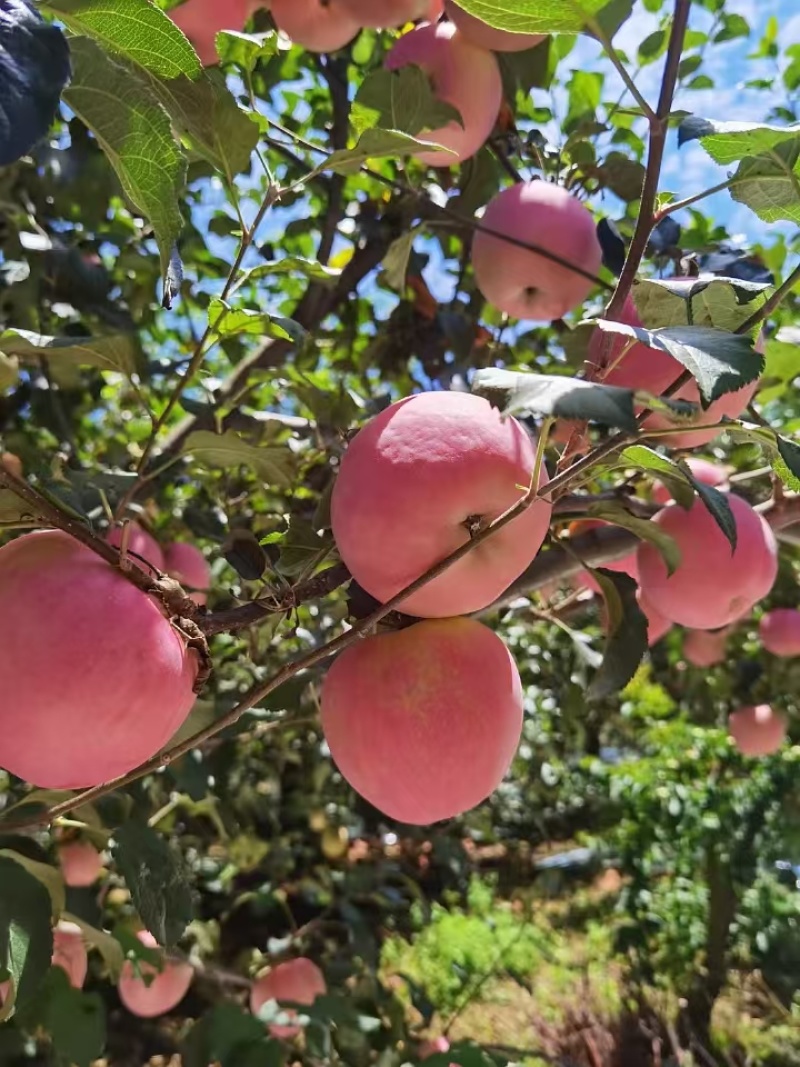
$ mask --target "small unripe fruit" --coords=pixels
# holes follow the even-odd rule
[[[9,452],[3,452],[0,456],[0,464],[16,477],[21,479],[23,476],[23,468],[22,463],[19,457],[13,453]]]
[[[130,771],[160,750],[183,722],[196,699],[193,690],[198,668],[196,656],[156,603],[100,557],[59,529],[26,534],[0,548],[0,723],[0,767],[39,787],[54,789],[73,789],[93,786]]]
[[[683,647],[684,658],[693,665],[700,668],[707,668],[715,665],[723,661],[725,656],[725,647],[729,631],[727,627],[721,630],[714,631],[690,630],[685,637]]]
[[[414,395],[390,406],[364,426],[350,443],[332,493],[331,510],[332,529],[340,555],[356,581],[375,598],[385,602],[470,539],[472,529],[485,527],[519,500],[532,479],[536,450],[525,428],[513,418],[503,419],[488,401],[471,394],[439,391]],[[549,527],[551,505],[540,499],[399,605],[399,611],[426,617],[445,617],[472,613],[489,605],[523,572],[540,548]],[[542,469],[539,485],[547,483],[547,473]]]
[[[293,43],[313,52],[336,52],[350,42],[361,29],[361,24],[347,9],[343,0],[272,0],[270,11],[277,27],[290,38]]]
[[[177,1006],[186,994],[192,981],[194,972],[190,964],[166,960],[161,971],[144,960],[137,961],[140,975],[154,975],[149,985],[137,974],[132,960],[126,960],[123,966],[118,985],[119,998],[127,1010],[138,1017],[153,1018],[169,1012]],[[136,936],[147,949],[155,949],[159,947],[154,937],[147,931],[140,931]]]
[[[72,887],[87,887],[92,885],[100,875],[102,868],[102,860],[100,854],[91,842],[86,840],[76,840],[63,843],[58,848],[58,858],[65,884]]]
[[[430,0],[341,0],[343,6],[350,16],[363,27],[380,28],[397,27],[427,16]]]
[[[452,0],[446,0],[445,9],[448,16],[468,40],[479,46],[492,51],[503,52],[514,52],[530,49],[545,39],[544,35],[516,33],[494,28],[466,11]]]
[[[730,735],[735,745],[743,755],[754,757],[767,756],[778,751],[786,738],[787,726],[785,717],[767,705],[743,707],[730,715],[728,723]]]
[[[488,139],[496,122],[502,100],[502,80],[498,63],[493,54],[472,44],[463,37],[452,23],[422,24],[399,38],[385,59],[388,70],[398,70],[410,64],[418,66],[430,77],[435,95],[458,111],[463,122],[452,120],[442,127],[420,133],[417,138],[450,150],[416,151],[415,156],[426,165],[449,168],[474,155]]]
[[[88,967],[88,957],[87,950],[80,927],[76,924],[65,921],[60,921],[53,931],[54,948],[51,962],[53,966],[61,967],[67,975],[72,986],[77,989],[81,989],[85,981]]]
[[[721,491],[727,491],[729,487],[727,469],[719,465],[700,458],[690,457],[685,460],[697,482],[716,488]],[[666,505],[673,499],[669,487],[659,482],[655,482],[651,494],[653,501],[659,504]]]
[[[161,547],[154,537],[145,530],[134,520],[127,524],[127,554],[132,563],[147,573],[152,569],[164,572],[165,566],[164,557]],[[113,526],[108,533],[105,539],[113,546],[120,548],[123,542],[123,527]]]
[[[216,48],[216,35],[223,30],[242,30],[250,14],[251,8],[250,0],[187,0],[184,4],[170,11],[168,15],[190,40],[204,66],[212,65],[218,62],[218,54]]]
[[[472,262],[478,287],[485,298],[498,309],[516,318],[549,321],[559,319],[584,301],[593,287],[593,280],[557,261],[488,233],[487,230],[540,247],[593,276],[600,268],[602,255],[593,217],[583,204],[565,189],[544,180],[518,183],[496,195],[488,205],[472,243]]]
[[[335,861],[341,859],[347,854],[349,843],[349,835],[346,827],[337,827],[329,826],[324,829],[321,838],[321,850],[323,854],[328,860]]]
[[[639,575],[642,592],[650,604],[665,617],[692,629],[716,629],[733,622],[769,592],[777,576],[777,547],[774,535],[762,517],[742,498],[730,493],[728,498],[737,529],[737,547],[734,551],[704,504],[698,498],[687,511],[671,503],[651,520],[675,541],[681,553],[681,562],[671,577],[659,551],[651,543],[641,542],[638,551]]]
[[[774,609],[763,616],[759,625],[759,634],[763,645],[765,649],[775,655],[783,657],[789,657],[800,655],[800,612],[795,609]]]
[[[276,965],[266,974],[256,980],[251,988],[250,1003],[251,1010],[256,1016],[264,1004],[272,1000],[302,1005],[312,1005],[317,997],[325,994],[327,990],[325,979],[319,968],[309,959],[301,957]],[[300,1027],[274,1023],[269,1026],[270,1034],[277,1039],[289,1040],[300,1032]],[[293,1009],[288,1009],[289,1014],[297,1014]]]
[[[207,599],[205,591],[210,584],[211,578],[210,568],[202,552],[195,545],[181,542],[174,542],[167,546],[164,555],[164,565],[167,572],[184,586],[195,591],[188,594],[190,599],[201,606],[205,604]]]
[[[522,723],[522,688],[516,665],[499,636],[479,622],[464,618],[426,621],[401,630],[369,637],[347,648],[333,663],[324,681],[321,698],[321,724],[334,761],[344,778],[362,796],[388,816],[404,823],[423,825],[456,816],[480,804],[498,787],[510,765],[520,739]]]

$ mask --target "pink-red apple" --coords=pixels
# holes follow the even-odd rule
[[[167,572],[184,586],[194,591],[189,593],[189,598],[199,605],[205,605],[207,598],[206,591],[210,584],[211,574],[209,566],[202,552],[193,544],[181,542],[174,542],[167,546],[164,555],[164,564]]]
[[[600,268],[602,255],[593,217],[581,201],[561,187],[544,180],[518,183],[498,193],[487,206],[472,245],[472,262],[478,287],[485,298],[498,309],[516,318],[549,321],[559,319],[584,301],[594,285],[592,277]],[[505,240],[504,236],[539,247],[559,257],[562,262]],[[570,268],[565,261],[583,272]]]
[[[681,423],[674,433],[660,435],[657,442],[672,448],[692,449],[705,445],[724,431],[719,428],[692,430],[685,427],[693,425],[710,426],[725,417],[734,419],[739,417],[751,401],[759,386],[759,382],[755,381],[732,393],[726,393],[711,403],[705,411],[701,411],[687,423]],[[662,414],[654,412],[646,418],[643,424],[643,430],[662,430],[676,426],[676,422]],[[700,394],[696,381],[692,379],[674,393],[672,398],[699,404]],[[683,371],[678,364],[678,373]]]
[[[716,488],[721,491],[727,491],[729,487],[728,479],[729,473],[726,468],[701,458],[689,457],[685,461],[695,479],[701,483]],[[654,502],[663,505],[667,504],[673,499],[670,489],[660,482],[656,481],[653,486],[651,496]]]
[[[534,475],[535,447],[525,428],[513,418],[504,419],[484,398],[459,392],[436,391],[414,395],[390,406],[364,426],[347,447],[332,494],[331,525],[339,552],[357,583],[384,603],[468,540],[474,534],[519,501]],[[542,498],[400,604],[398,609],[417,616],[442,617],[467,614],[489,606],[527,566],[540,548],[550,523],[551,505]],[[547,483],[547,473],[542,470],[539,486]]]
[[[153,600],[92,551],[59,529],[27,533],[0,548],[0,731],[0,767],[37,786],[53,789],[73,789],[93,786],[130,771],[160,749],[184,721],[196,698],[193,690],[198,668],[196,655]]]
[[[426,1040],[421,1043],[418,1051],[419,1059],[422,1061],[438,1053],[445,1053],[449,1051],[450,1045],[448,1038],[442,1035],[438,1037]]]
[[[627,335],[611,333],[598,328],[593,332],[587,355],[587,378],[607,385],[645,391],[658,396],[674,381],[680,372],[680,368],[672,356],[660,349],[651,348]],[[627,297],[618,320],[623,324],[637,328],[642,326],[632,297]]]
[[[518,33],[497,29],[467,12],[453,0],[445,0],[445,10],[449,18],[455,24],[463,35],[475,44],[488,50],[500,52],[515,52],[532,48],[544,39],[544,35]]]
[[[703,502],[697,499],[687,511],[671,503],[651,520],[675,541],[681,553],[681,563],[670,577],[662,555],[652,543],[642,542],[638,549],[640,587],[648,602],[665,617],[692,629],[716,629],[736,620],[769,592],[777,574],[777,547],[774,535],[764,519],[742,498],[730,493],[729,500],[737,530],[737,546],[734,552]]]
[[[419,140],[429,141],[448,150],[422,150],[414,153],[420,161],[430,166],[449,167],[467,159],[476,153],[488,138],[496,122],[502,99],[502,80],[498,63],[493,54],[472,44],[461,35],[452,23],[423,23],[399,38],[386,58],[387,69],[394,71],[412,64],[418,66],[429,76],[435,96],[458,110],[462,121],[451,120],[446,125],[417,135]]]
[[[77,989],[81,989],[85,981],[88,967],[88,957],[87,950],[80,927],[76,924],[66,921],[60,921],[53,931],[53,939],[54,947],[51,962],[53,966],[61,967],[67,975],[72,986]]]
[[[343,7],[361,27],[381,28],[396,27],[428,16],[430,4],[428,0],[342,0]]]
[[[471,619],[427,620],[398,631],[374,635],[349,646],[333,663],[324,681],[321,698],[321,723],[331,754],[341,774],[356,791],[386,815],[401,822],[422,825],[453,817],[478,805],[496,789],[509,768],[520,739],[522,723],[522,688],[516,665],[501,639],[489,628]]]
[[[772,610],[763,616],[759,625],[759,634],[764,648],[775,655],[783,657],[790,657],[800,655],[800,610],[780,608]]]
[[[114,547],[121,548],[123,541],[123,533],[127,538],[127,550],[128,556],[132,562],[147,573],[152,569],[163,571],[165,567],[163,551],[154,537],[144,530],[136,521],[132,521],[127,524],[127,529],[117,526],[112,527],[108,532],[106,539]]]
[[[729,733],[734,743],[742,754],[753,757],[768,756],[778,751],[786,738],[787,730],[786,717],[781,713],[775,711],[768,705],[742,707],[730,715],[728,722]]]
[[[216,48],[216,35],[223,30],[242,30],[251,12],[251,0],[187,0],[184,4],[169,11],[169,16],[191,42],[204,66],[212,65],[218,62],[218,56]]]
[[[290,38],[292,42],[312,52],[336,52],[350,42],[361,29],[361,23],[348,11],[344,0],[272,0],[270,11],[277,27]]]
[[[657,611],[642,593],[641,588],[637,593],[637,600],[640,608],[645,615],[647,622],[648,643],[651,648],[666,635],[672,627],[673,623]]]
[[[317,997],[325,994],[327,990],[325,979],[320,969],[309,958],[301,957],[278,964],[267,973],[256,980],[251,988],[250,1003],[252,1013],[257,1015],[263,1005],[271,1000],[300,1005],[312,1005]],[[300,1027],[274,1023],[269,1026],[270,1034],[277,1039],[290,1040],[300,1032]],[[295,1010],[289,1007],[287,1014],[295,1015]]]
[[[174,1009],[186,994],[192,982],[194,972],[191,964],[169,960],[164,961],[162,970],[143,960],[138,961],[138,975],[132,960],[126,960],[119,978],[118,993],[121,1001],[128,1011],[141,1018],[153,1018],[167,1013]],[[149,931],[144,930],[137,933],[137,937],[146,948],[153,950],[158,949],[158,943]],[[144,980],[147,976],[149,984]]]
[[[102,859],[98,851],[90,841],[86,840],[66,841],[58,846],[58,858],[65,884],[72,887],[89,887],[98,879],[102,870]]]
[[[724,661],[725,655],[725,650],[729,629],[726,627],[720,630],[711,631],[699,630],[689,630],[684,638],[683,649],[684,658],[691,664],[700,668],[708,668]]]

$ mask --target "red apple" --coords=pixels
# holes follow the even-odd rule
[[[170,1012],[177,1006],[186,994],[192,982],[194,971],[190,964],[166,960],[161,971],[146,961],[139,961],[138,965],[141,976],[154,976],[149,985],[137,974],[132,960],[125,960],[118,985],[119,998],[128,1011],[141,1018],[153,1018]],[[158,943],[149,931],[142,930],[136,936],[147,949],[158,949]]]
[[[102,860],[100,854],[91,842],[87,840],[74,840],[61,843],[58,848],[58,858],[65,884],[72,887],[89,887],[98,879],[102,870]]]
[[[60,921],[53,931],[54,948],[51,962],[53,966],[61,967],[66,973],[72,986],[77,989],[81,989],[85,981],[88,967],[88,954],[81,930],[77,924],[65,921]]]
[[[204,605],[207,599],[206,590],[210,584],[211,578],[210,568],[202,552],[192,543],[174,542],[167,546],[164,555],[164,563],[166,571],[184,586],[195,591],[189,593],[190,598],[199,605]]]
[[[743,755],[754,757],[771,755],[778,751],[786,738],[787,726],[785,717],[781,712],[776,712],[768,705],[742,707],[730,715],[728,724],[730,735],[735,745]]]
[[[271,0],[271,13],[277,27],[296,44],[312,52],[335,52],[342,48],[354,38],[361,28],[361,23],[348,11],[344,0]]]
[[[141,569],[147,572],[151,570],[164,571],[165,567],[163,551],[155,538],[134,521],[127,523],[127,553],[132,562]],[[121,548],[123,537],[123,528],[115,525],[107,533],[106,540],[115,547]]]
[[[765,649],[775,655],[783,657],[789,657],[800,655],[800,612],[795,609],[778,608],[766,613],[762,618],[759,625],[759,634],[763,645]]]
[[[452,20],[465,37],[475,44],[488,50],[500,52],[515,52],[532,48],[544,39],[544,35],[519,33],[496,29],[475,16],[470,14],[452,0],[446,0],[445,8],[448,18]]]
[[[182,5],[169,11],[169,16],[192,43],[204,67],[218,63],[218,56],[216,48],[216,35],[223,30],[242,30],[251,14],[251,0],[187,0]]]
[[[262,1006],[270,1000],[302,1005],[312,1005],[317,997],[325,994],[327,990],[325,979],[320,969],[309,959],[301,957],[278,964],[267,973],[256,980],[251,988],[250,1003],[251,1011],[257,1015]],[[269,1028],[271,1035],[278,1039],[290,1040],[300,1032],[300,1027],[273,1023]],[[296,1014],[293,1009],[289,1009],[288,1014]]]
[[[725,648],[730,629],[726,627],[720,630],[713,631],[695,630],[688,631],[684,639],[683,648],[684,658],[693,665],[700,668],[708,668],[724,661],[725,655]]]

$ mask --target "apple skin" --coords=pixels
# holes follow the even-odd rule
[[[0,548],[0,685],[0,767],[41,788],[73,789],[93,786],[130,771],[158,751],[184,721],[194,703],[198,660],[155,602],[100,557],[59,529],[25,534]]]
[[[508,242],[481,229],[473,236],[472,261],[477,285],[486,300],[504,313],[519,319],[550,321],[561,318],[585,300],[594,284],[591,280],[540,254]],[[601,266],[602,254],[593,217],[581,202],[563,188],[543,180],[519,183],[501,191],[490,201],[481,220],[482,227],[543,248],[595,275]]]
[[[751,757],[761,757],[771,755],[779,750],[787,736],[787,723],[784,714],[775,711],[768,705],[742,707],[730,715],[728,721],[729,733],[734,744],[743,755]]]
[[[68,976],[71,985],[77,989],[81,989],[85,981],[88,968],[88,953],[80,928],[77,924],[61,920],[55,927],[53,933],[54,947],[51,964],[62,968]]]
[[[729,473],[726,468],[701,458],[688,457],[685,461],[696,480],[703,484],[716,488],[721,491],[727,491],[729,487],[728,479]],[[673,499],[669,487],[657,481],[653,486],[651,493],[651,497],[654,502],[663,505],[670,503]]]
[[[440,391],[417,394],[395,403],[368,422],[348,445],[331,498],[332,529],[340,555],[356,581],[376,599],[385,602],[470,538],[464,521],[480,517],[489,523],[518,501],[531,480],[535,461],[535,447],[525,428],[513,418],[503,419],[487,400],[471,394]],[[496,599],[527,567],[540,548],[549,527],[552,506],[542,498],[399,605],[402,612],[423,617],[446,617],[479,611]],[[549,480],[543,468],[539,485]]]
[[[473,619],[430,619],[398,631],[370,636],[347,648],[330,666],[321,693],[321,720],[323,732],[338,769],[354,790],[386,815],[406,824],[426,825],[461,814],[483,802],[499,786],[516,752],[522,729],[522,688],[517,668],[507,648],[493,631]]]
[[[182,542],[173,542],[164,550],[164,563],[166,571],[180,583],[198,591],[188,593],[189,598],[201,606],[206,605],[207,597],[205,591],[211,582],[211,571],[203,553],[193,544]]]
[[[645,615],[647,622],[648,646],[652,647],[662,639],[672,628],[672,622],[655,609],[639,589],[637,593],[637,600],[640,608]]]
[[[138,975],[131,960],[125,960],[118,984],[118,992],[121,1002],[130,1013],[142,1018],[152,1018],[171,1012],[187,994],[195,972],[190,964],[166,960],[161,971],[145,961],[139,961],[139,969],[142,975],[155,975],[149,985]],[[143,930],[137,933],[138,940],[148,949],[159,949],[158,943],[149,931]]]
[[[251,988],[250,1007],[253,1014],[257,1015],[261,1007],[270,1000],[284,1001],[302,1005],[312,1005],[318,996],[323,995],[328,991],[324,976],[319,968],[309,958],[299,957],[276,965],[266,974],[256,979]],[[269,1025],[270,1034],[277,1039],[289,1040],[300,1034],[301,1027],[274,1023]]]
[[[397,27],[419,19],[429,17],[430,0],[341,0],[343,8],[361,27],[380,28]]]
[[[766,613],[762,618],[759,625],[759,634],[763,647],[774,655],[782,657],[791,657],[800,655],[800,611],[793,609],[778,608]]]
[[[422,1061],[438,1053],[447,1053],[450,1049],[450,1043],[447,1037],[440,1036],[435,1038],[426,1040],[420,1044],[418,1052],[419,1059]]]
[[[249,0],[188,0],[184,4],[168,13],[172,20],[192,43],[203,65],[210,66],[217,63],[216,34],[223,30],[241,30],[245,25],[250,15],[252,6]]]
[[[625,573],[638,582],[638,574],[636,548],[633,551],[618,559],[604,562],[600,565],[602,569],[606,569],[618,573]],[[613,524],[600,520],[587,519],[570,524],[570,537],[578,536],[583,533]],[[599,584],[589,570],[580,572],[579,578],[580,584],[596,593],[601,593]]]
[[[163,572],[165,568],[164,554],[160,546],[153,536],[146,531],[135,521],[130,521],[128,525],[127,553],[132,563],[144,571],[149,573],[152,569]],[[123,528],[116,526],[110,529],[105,537],[108,543],[120,549],[122,542]]]
[[[419,134],[418,139],[432,142],[449,150],[417,151],[415,155],[423,164],[436,167],[451,167],[473,156],[486,142],[496,122],[502,100],[502,80],[499,66],[493,54],[472,44],[463,37],[451,22],[421,24],[399,38],[386,57],[385,65],[391,72],[411,64],[419,66],[430,77],[437,97],[455,108],[460,114],[464,126],[454,119],[442,127]]]
[[[588,351],[587,362],[591,380],[612,386],[643,390],[659,396],[673,382],[682,370],[675,359],[662,349],[654,349],[623,334],[611,334],[598,328],[593,332]],[[629,296],[624,304],[619,317],[620,323],[637,328],[644,326],[636,310],[633,298]]]
[[[321,53],[338,51],[351,41],[361,29],[361,23],[350,14],[342,0],[271,0],[271,13],[277,27],[290,38],[292,42],[311,52]]]
[[[737,527],[738,543],[734,552],[702,501],[697,499],[687,511],[674,504],[668,505],[651,520],[675,540],[682,554],[681,564],[669,578],[666,566],[657,548],[643,541],[637,550],[641,590],[650,604],[665,617],[692,629],[718,629],[736,620],[769,592],[777,576],[777,545],[773,533],[762,517],[745,501],[733,493],[728,498]]]
[[[4,466],[11,474],[20,479],[23,477],[23,467],[22,462],[16,454],[9,452],[3,452],[0,456],[0,465]]]
[[[683,656],[692,665],[699,668],[707,668],[723,662],[725,655],[725,648],[729,631],[727,627],[717,631],[693,630],[688,631],[684,639],[683,648]]]
[[[475,44],[488,50],[499,52],[515,52],[530,49],[546,38],[542,34],[524,34],[496,29],[467,12],[452,0],[445,0],[445,10],[449,18],[466,38]]]
[[[62,843],[58,848],[58,858],[65,884],[71,887],[87,887],[92,885],[99,877],[102,870],[102,859],[100,854],[91,842],[87,840],[75,840]]]

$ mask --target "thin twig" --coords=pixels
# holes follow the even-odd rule
[[[735,332],[740,333],[748,332],[771,314],[791,291],[800,284],[800,262],[762,306],[749,317]]]

